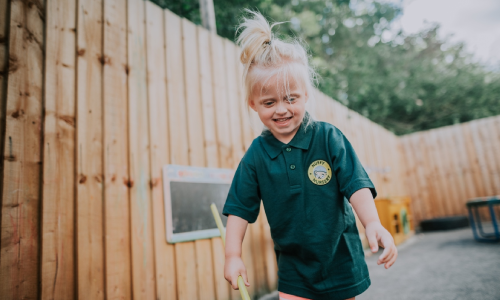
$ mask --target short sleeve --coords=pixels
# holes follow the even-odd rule
[[[235,215],[246,220],[250,223],[254,223],[258,216],[260,209],[260,203],[261,199],[255,166],[250,162],[249,155],[249,151],[241,161],[237,169],[230,188],[222,213],[226,216],[231,215]]]
[[[334,127],[330,142],[330,148],[332,152],[333,171],[337,178],[341,193],[350,201],[351,196],[357,191],[363,188],[369,188],[374,199],[376,198],[377,194],[376,190],[373,184],[358,158],[352,146],[345,136],[343,135],[341,131]]]

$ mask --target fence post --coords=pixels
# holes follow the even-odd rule
[[[203,27],[216,34],[216,29],[215,16],[214,9],[213,0],[200,0],[200,11],[202,22]]]

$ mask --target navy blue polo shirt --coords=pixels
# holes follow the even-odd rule
[[[369,287],[370,281],[362,247],[353,212],[348,200],[354,192],[362,188],[369,188],[375,199],[376,191],[373,184],[361,164],[353,148],[342,132],[333,125],[323,122],[314,121],[306,128],[303,122],[293,139],[287,144],[280,142],[267,130],[255,139],[241,161],[235,174],[223,211],[224,215],[236,215],[252,223],[256,221],[262,199],[266,215],[270,226],[278,264],[278,291],[315,300],[341,300],[359,295]],[[307,112],[305,118],[309,118]]]

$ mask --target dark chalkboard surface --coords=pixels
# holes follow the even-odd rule
[[[234,173],[233,170],[226,169],[204,168],[192,167],[173,165],[166,165],[163,169],[163,181],[165,205],[167,242],[174,243],[214,237],[220,235],[211,211],[210,206],[213,202],[217,207],[221,214]],[[221,215],[224,226],[226,225],[227,217]]]
[[[231,184],[227,184],[192,182],[170,182],[170,191],[172,207],[173,228],[173,233],[181,233],[193,231],[217,228],[214,218],[211,211],[210,206],[213,202],[221,213]],[[227,217],[221,215],[224,226],[226,227]]]

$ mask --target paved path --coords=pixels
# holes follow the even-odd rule
[[[500,300],[500,243],[492,244],[478,243],[473,239],[471,229],[466,229],[433,233],[419,234],[408,243],[401,245],[397,262],[388,270],[376,264],[377,258],[381,253],[366,258],[369,269],[372,284],[366,292],[356,298],[356,300],[465,300]],[[278,300],[274,297],[264,297],[268,300]]]
[[[411,244],[405,245],[400,249],[397,262],[388,270],[376,264],[378,254],[367,258],[372,284],[366,292],[355,299],[359,300],[383,299],[388,300],[397,299],[414,300],[453,300],[500,300],[500,243],[492,244],[479,243],[474,240],[470,228],[458,230],[417,235]]]

